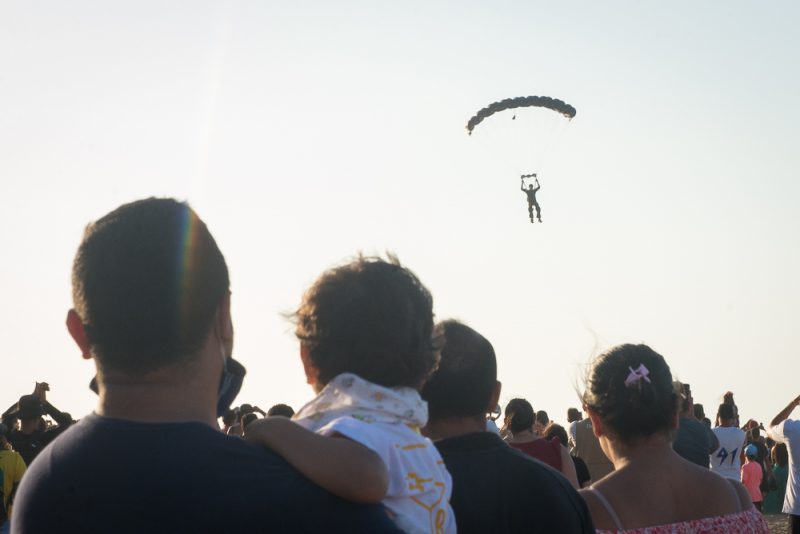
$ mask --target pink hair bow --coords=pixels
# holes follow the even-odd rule
[[[638,383],[643,379],[649,383],[651,382],[648,376],[650,371],[643,365],[645,364],[640,364],[640,366],[635,370],[629,366],[630,373],[625,380],[625,385],[628,387]]]

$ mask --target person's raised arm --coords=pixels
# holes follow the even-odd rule
[[[793,400],[780,412],[774,417],[770,423],[771,427],[775,426],[783,422],[800,403],[800,396],[798,396]]]
[[[48,383],[44,382],[37,382],[34,393],[40,400],[46,414],[50,416],[56,423],[59,427],[64,428],[70,425],[74,422],[70,416],[61,412],[55,407],[47,401],[46,393],[50,388]]]
[[[14,402],[0,417],[2,423],[6,425],[8,429],[13,429],[16,423],[17,419],[18,403]]]
[[[46,414],[50,416],[56,423],[60,428],[64,428],[69,426],[73,424],[74,422],[70,415],[61,412],[55,407],[47,401],[43,401],[43,406]]]
[[[521,176],[521,183],[520,187],[521,191],[525,191],[524,184],[524,176]]]
[[[388,487],[388,470],[382,459],[373,451],[362,445],[344,437],[330,437],[318,435],[283,417],[270,417],[255,421],[248,426],[245,436],[246,441],[267,447],[282,457],[310,480],[330,492],[347,500],[365,503],[378,503],[385,497]]]

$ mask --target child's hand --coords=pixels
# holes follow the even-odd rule
[[[287,431],[287,427],[296,427],[295,423],[288,419],[283,417],[267,417],[251,422],[247,427],[243,437],[246,441],[272,449],[276,448],[280,441],[280,436],[285,435]]]

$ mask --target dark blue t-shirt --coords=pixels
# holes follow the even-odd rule
[[[99,532],[398,532],[381,506],[358,505],[333,496],[307,480],[279,456],[200,423],[140,423],[102,417],[92,414],[65,432],[40,454],[25,475],[18,491],[12,518],[12,533],[71,532],[93,533]]]
[[[434,442],[452,476],[453,490],[450,502],[455,515],[459,534],[514,533],[541,534],[594,534],[595,530],[586,504],[566,478],[549,466],[508,445],[494,432],[475,432]]]

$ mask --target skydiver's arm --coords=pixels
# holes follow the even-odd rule
[[[524,178],[521,178],[521,185],[520,187],[521,191],[525,191],[524,184]]]
[[[380,456],[363,445],[341,436],[333,437],[318,435],[284,417],[269,417],[252,422],[247,428],[244,436],[247,441],[269,448],[282,457],[310,480],[332,493],[348,500],[357,502],[374,503],[380,502],[385,496],[388,488],[388,470]]]

